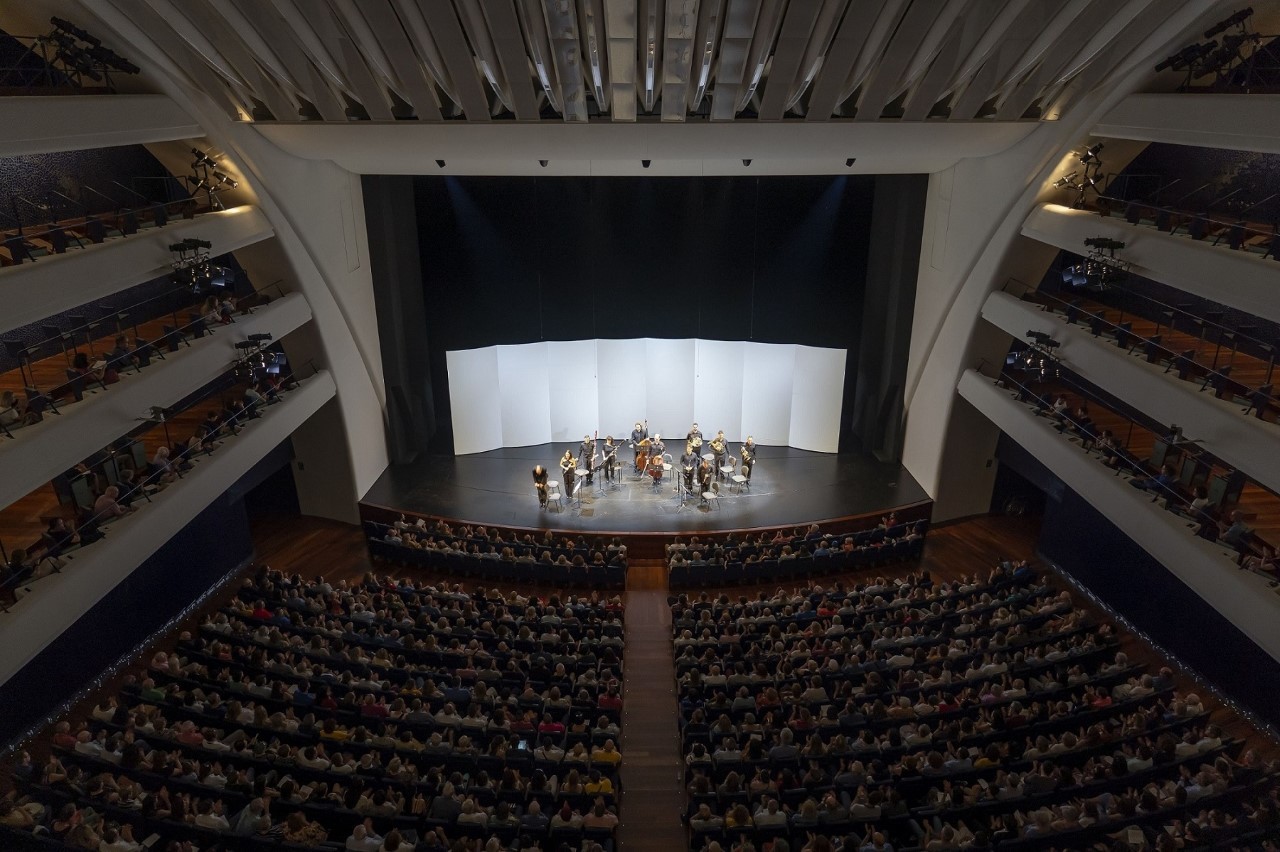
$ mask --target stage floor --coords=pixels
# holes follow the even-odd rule
[[[883,511],[929,500],[927,494],[900,464],[880,462],[868,455],[818,453],[784,447],[759,447],[750,487],[740,494],[728,483],[722,484],[719,505],[712,509],[691,498],[682,508],[669,475],[657,489],[649,477],[639,478],[632,471],[631,450],[623,448],[623,476],[620,485],[603,491],[599,474],[594,485],[581,487],[581,505],[565,496],[562,509],[540,510],[532,481],[532,468],[541,462],[553,479],[560,479],[557,461],[567,447],[547,444],[529,447],[504,449],[464,456],[433,456],[412,464],[390,466],[360,502],[372,506],[490,525],[592,531],[598,533],[643,533],[741,529],[791,525]]]

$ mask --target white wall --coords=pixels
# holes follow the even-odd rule
[[[189,138],[200,134],[199,127],[172,98],[164,95],[135,95],[117,94],[108,99],[97,95],[49,96],[24,95],[0,98],[0,112],[6,119],[0,123],[0,157],[80,150]]]
[[[1268,153],[1280,153],[1280,94],[1231,94],[1216,92],[1208,96],[1190,96],[1180,93],[1145,93],[1130,95],[1104,116],[1093,132],[1094,136]]]
[[[446,352],[455,450],[460,454],[554,442],[578,442],[584,434],[627,436],[635,422],[647,420],[650,433],[678,440],[695,420],[708,439],[721,429],[734,442],[753,435],[757,442],[827,452],[837,451],[844,382],[845,350],[736,341],[643,339],[536,343]]]

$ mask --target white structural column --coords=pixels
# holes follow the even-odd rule
[[[334,395],[334,384],[328,372],[320,372],[289,393],[280,404],[268,407],[262,417],[247,424],[239,436],[228,440],[214,455],[200,460],[194,470],[172,484],[136,512],[113,523],[106,538],[79,552],[62,572],[41,580],[29,600],[23,601],[6,616],[5,653],[0,656],[0,684],[9,679],[145,561],[213,501],[220,497],[272,449],[282,442]]]
[[[1174,236],[1152,228],[1133,225],[1118,216],[1103,217],[1093,212],[1072,209],[1056,204],[1042,204],[1032,211],[1021,228],[1024,235],[1063,249],[1081,254],[1088,253],[1083,240],[1093,237],[1105,237],[1125,242],[1125,248],[1118,254],[1134,265],[1137,274],[1160,281],[1185,291],[1272,321],[1280,321],[1280,262],[1247,252],[1229,249],[1224,243],[1214,246],[1212,240],[1196,241],[1187,236]]]
[[[269,333],[279,340],[311,319],[310,309],[302,295],[293,293],[266,306],[228,326],[224,326],[175,353],[168,353],[164,360],[152,359],[150,366],[137,374],[125,372],[120,382],[103,391],[89,392],[82,402],[60,408],[61,415],[47,414],[41,423],[14,431],[14,439],[0,443],[0,507],[8,506],[107,445],[135,429],[153,406],[168,407],[229,370],[240,355],[234,345],[255,333]]]
[[[1182,518],[1152,503],[1149,494],[1139,491],[1057,432],[1049,420],[1037,417],[1006,389],[999,388],[988,378],[970,369],[963,374],[957,388],[961,396],[1050,470],[1064,484],[1085,499],[1169,571],[1171,576],[1184,583],[1275,659],[1280,660],[1280,631],[1274,628],[1280,616],[1280,599],[1268,591],[1265,582],[1251,573],[1239,571],[1221,546],[1193,536]]]
[[[9,331],[102,298],[170,271],[173,258],[169,245],[187,238],[197,238],[209,241],[215,254],[231,252],[272,236],[274,231],[261,210],[252,206],[241,206],[229,210],[205,214],[189,220],[172,220],[165,228],[155,228],[81,249],[69,249],[65,254],[44,256],[34,261],[0,269],[0,332]]]
[[[1145,93],[1130,95],[1105,115],[1093,130],[1093,136],[1265,153],[1280,153],[1280,94],[1226,94]]]
[[[0,114],[5,118],[0,124],[0,157],[61,152],[192,138],[202,135],[199,126],[173,99],[163,95],[117,95],[106,96],[16,96],[0,98]]]
[[[1280,454],[1275,451],[1280,435],[1280,426],[1242,414],[1240,405],[1200,392],[1200,384],[1179,380],[1176,375],[1091,334],[1086,327],[1067,324],[1062,316],[1041,310],[1006,293],[997,292],[990,295],[982,311],[983,318],[1017,338],[1023,338],[1028,330],[1043,331],[1062,344],[1057,353],[1071,371],[1160,422],[1181,425],[1187,438],[1199,441],[1204,449],[1222,461],[1242,471],[1267,488],[1280,492]]]

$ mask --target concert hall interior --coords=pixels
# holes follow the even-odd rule
[[[889,850],[1270,850],[1280,845],[1280,229],[1280,0],[500,0],[26,0],[0,4],[0,801],[0,850],[408,852],[885,852]]]

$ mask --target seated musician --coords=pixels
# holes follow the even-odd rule
[[[532,474],[540,505],[542,508],[546,508],[548,496],[548,474],[545,468],[539,464],[533,469]]]
[[[713,473],[711,463],[706,460],[702,460],[698,468],[698,491],[703,492],[708,490],[713,477]]]
[[[655,433],[649,450],[650,458],[658,458],[661,462],[661,458],[665,451],[665,445],[662,441],[659,433]]]
[[[756,446],[752,436],[748,436],[740,451],[741,461],[743,472],[747,482],[750,482],[752,469],[756,458]]]

